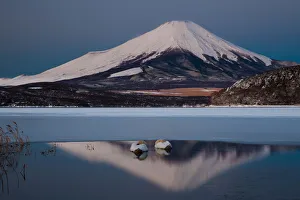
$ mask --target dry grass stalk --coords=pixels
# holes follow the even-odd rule
[[[6,185],[7,191],[8,194],[9,192],[9,186],[8,171],[11,169],[15,172],[17,177],[18,182],[19,184],[19,178],[18,173],[16,170],[18,161],[18,157],[25,147],[27,148],[29,146],[29,142],[28,137],[24,136],[23,137],[23,132],[20,132],[19,128],[16,122],[13,122],[12,125],[6,125],[5,128],[0,127],[0,179],[1,189],[3,193],[4,191],[4,185]]]

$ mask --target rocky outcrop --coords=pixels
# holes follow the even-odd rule
[[[258,75],[248,78],[240,80],[230,87],[222,90],[212,96],[211,103],[214,105],[291,105],[300,104],[300,65],[296,66],[283,68],[271,71]]]

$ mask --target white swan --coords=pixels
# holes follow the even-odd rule
[[[139,141],[135,142],[131,145],[130,150],[130,151],[135,153],[136,152],[140,152],[138,151],[143,152],[147,152],[148,150],[148,148],[145,141]]]
[[[172,146],[170,142],[165,140],[157,140],[155,143],[155,148],[158,149],[163,149],[169,151],[172,149]]]

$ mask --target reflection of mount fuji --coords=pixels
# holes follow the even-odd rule
[[[115,143],[105,142],[73,143],[59,143],[58,147],[67,152],[75,156],[90,162],[94,162],[105,163],[121,169],[133,175],[144,179],[167,190],[180,191],[194,189],[198,187],[227,170],[247,162],[264,157],[270,154],[272,150],[272,146],[262,145],[247,145],[220,143],[209,143],[188,141],[182,142],[172,142],[174,148],[170,156],[165,156],[159,155],[151,148],[146,159],[142,161],[137,159],[129,150],[130,143],[124,142]],[[150,148],[153,142],[148,142]]]

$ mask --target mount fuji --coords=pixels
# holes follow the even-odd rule
[[[63,106],[96,107],[125,107],[198,106],[211,104],[211,95],[222,88],[229,87],[238,80],[286,66],[291,66],[296,63],[285,61],[278,61],[239,47],[216,36],[195,23],[188,21],[172,21],[164,24],[155,29],[114,48],[104,51],[89,52],[83,56],[39,74],[30,76],[23,75],[10,79],[0,79],[0,106]]]
[[[32,83],[58,82],[95,87],[129,88],[136,87],[140,88],[155,87],[165,83],[169,85],[173,83],[180,83],[184,85],[195,84],[202,82],[207,86],[212,86],[225,84],[226,86],[240,79],[291,64],[288,62],[282,62],[274,60],[262,55],[244,49],[222,39],[211,33],[195,23],[188,21],[172,21],[164,24],[155,29],[114,48],[104,51],[90,52],[80,57],[62,65],[51,69],[40,74],[29,76],[22,75],[11,79],[0,79],[0,85],[5,86],[14,86]]]

